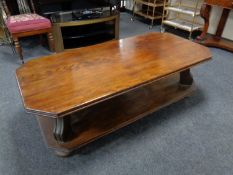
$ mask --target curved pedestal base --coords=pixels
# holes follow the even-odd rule
[[[38,117],[45,140],[50,148],[54,148],[57,156],[64,157],[70,156],[74,150],[79,148],[97,139],[115,131],[136,121],[162,108],[191,95],[195,89],[192,76],[190,70],[188,69],[163,79],[150,83],[142,87],[123,94],[113,98],[76,112],[70,117],[68,117],[57,119],[45,117]],[[71,137],[66,137],[70,135],[71,133]]]
[[[72,151],[66,150],[55,150],[55,155],[59,156],[60,157],[68,157],[72,155]]]
[[[203,31],[201,35],[196,38],[196,42],[202,44],[206,46],[214,47],[224,49],[233,52],[233,41],[232,41],[222,38],[222,34],[224,30],[226,24],[230,11],[229,7],[226,6],[228,2],[222,1],[214,1],[212,2],[205,3],[202,5],[201,12],[201,16],[204,20],[205,22]],[[209,26],[209,22],[212,5],[222,5],[223,9],[223,10],[215,35],[212,36],[211,34],[210,37],[207,33]]]

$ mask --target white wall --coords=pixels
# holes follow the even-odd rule
[[[215,33],[219,20],[221,16],[222,10],[222,8],[218,7],[214,7],[213,6],[211,15],[210,19],[210,23],[209,30],[208,32],[212,34]],[[223,37],[233,40],[233,10],[232,10],[227,21],[227,23],[225,27],[225,29],[223,33]],[[132,10],[133,4],[133,0],[126,0],[126,8],[130,10]]]
[[[126,8],[130,10],[132,10],[133,4],[133,0],[126,0]]]
[[[221,16],[222,10],[221,8],[217,7],[213,7],[212,10],[210,21],[210,25],[209,30],[208,32],[213,34],[214,33],[215,33],[217,26]],[[223,33],[223,37],[233,40],[233,10],[232,10],[229,16]]]

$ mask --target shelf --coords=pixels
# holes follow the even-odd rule
[[[75,27],[74,26],[68,27],[64,27],[61,29],[64,46],[65,49],[75,48],[78,47],[82,47],[91,45],[103,42],[114,39],[114,26],[113,24],[103,23],[99,23],[97,24],[93,24]]]
[[[180,13],[188,15],[191,15],[193,17],[201,15],[200,14],[200,10],[198,9],[195,13],[195,9],[193,9],[185,7],[181,7],[169,6],[171,7],[166,7],[165,10],[173,11],[174,12]]]
[[[153,13],[156,15],[153,16],[151,11],[148,12],[148,14],[146,14],[146,11],[135,11],[134,13],[138,15],[143,16],[145,18],[152,19],[150,20],[161,19],[162,18],[162,14],[158,12]]]
[[[96,33],[91,35],[79,36],[71,38],[67,38],[63,40],[64,44],[64,49],[70,49],[75,48],[84,47],[97,44],[108,41],[115,39],[114,34],[108,33],[104,33],[98,32]]]
[[[102,35],[100,34],[105,35],[103,34],[109,33],[109,30],[103,30],[99,31],[96,31],[91,33],[85,34],[74,35],[68,36],[63,36],[64,41],[65,40],[72,39],[80,39],[88,37],[93,37],[97,35]]]
[[[200,17],[200,6],[203,0],[191,0],[187,2],[188,1],[179,0],[175,1],[169,0],[169,5],[165,6],[164,9],[163,13],[162,24],[168,25],[173,27],[176,28],[189,32],[189,39],[192,39],[192,32],[194,31],[201,30],[203,29],[203,25],[197,22],[198,21],[198,17]],[[166,31],[165,30],[162,26],[161,31],[162,32]]]
[[[117,15],[113,15],[115,16],[111,16],[104,18],[102,18],[87,20],[74,21],[58,23],[53,23],[53,33],[55,41],[55,49],[56,53],[64,51],[65,49],[69,49],[79,47],[87,46],[115,39],[118,39],[119,35],[119,16]]]
[[[172,19],[170,20],[164,20],[163,23],[164,24],[175,27],[176,28],[177,28],[190,32],[198,30],[200,30],[204,27],[198,24],[193,23],[188,21],[184,21],[183,19]]]
[[[75,39],[89,37],[102,34],[104,35],[106,33],[113,33],[114,31],[114,25],[112,24],[100,23],[98,24],[94,24],[82,26],[76,27],[70,26],[72,27],[65,27],[61,29],[62,33],[63,39]]]
[[[134,1],[138,4],[142,4],[152,7],[163,7],[164,5],[164,4],[163,0],[157,0],[155,4],[154,1],[155,0],[147,0],[149,1],[141,0],[136,0]]]
[[[100,103],[78,112],[72,116],[72,128],[74,135],[69,142],[64,143],[62,146],[67,148],[72,149],[78,145],[80,147],[90,142],[121,128],[142,118],[162,108],[182,99],[187,96],[192,94],[195,89],[195,85],[188,87],[180,87],[179,82],[179,73],[174,75],[170,76],[166,79],[162,79],[156,82],[151,83],[143,87],[139,88],[135,90]]]
[[[133,11],[133,17],[134,17],[136,13],[138,15],[151,20],[151,24],[150,26],[151,28],[154,24],[154,20],[158,19],[162,19],[164,5],[168,3],[164,2],[167,0],[134,0]],[[135,10],[135,6],[137,5],[140,4],[141,6],[142,7],[138,10]]]

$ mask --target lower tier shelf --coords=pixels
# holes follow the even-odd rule
[[[114,34],[108,33],[107,32],[105,33],[99,32],[101,33],[97,33],[89,35],[90,36],[86,35],[84,37],[80,36],[75,37],[71,38],[67,38],[63,40],[64,44],[64,48],[66,49],[70,49],[83,47],[92,45],[97,44],[108,41],[112,40],[116,39],[115,38]]]
[[[90,107],[89,107],[69,116],[68,117],[71,123],[71,130],[73,134],[72,139],[66,142],[62,143],[58,142],[54,139],[53,132],[54,119],[45,117],[38,117],[39,122],[45,138],[49,147],[64,150],[73,150],[108,134],[112,132],[138,120],[152,113],[161,108],[180,100],[185,97],[191,95],[195,89],[195,85],[187,86],[180,86],[179,81],[179,74],[176,74],[160,80],[146,85],[137,89],[123,94]]]
[[[163,24],[171,26],[177,28],[190,32],[197,31],[195,30],[200,30],[204,27],[198,24],[192,24],[191,22],[185,21],[181,19],[169,19],[171,20],[167,19],[169,20],[165,20],[164,19]]]
[[[148,1],[142,0],[135,0],[135,3],[139,4],[143,4],[151,7],[160,7],[164,6],[164,1],[162,0],[157,0],[155,4],[155,1],[153,0],[146,0]]]
[[[158,12],[155,12],[153,16],[153,12],[151,11],[150,10],[147,14],[147,12],[142,10],[143,11],[135,11],[134,13],[147,19],[153,20],[158,19],[162,19],[162,14]]]
[[[200,9],[199,9],[195,11],[196,10],[191,8],[185,7],[173,6],[169,6],[164,9],[170,11],[171,11],[184,14],[189,15],[193,16],[191,17],[199,16],[200,14]]]

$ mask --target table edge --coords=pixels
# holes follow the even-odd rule
[[[119,91],[115,93],[110,94],[106,96],[103,96],[97,99],[95,99],[74,107],[65,111],[58,113],[47,112],[45,111],[32,109],[26,106],[24,102],[24,100],[21,89],[19,83],[18,78],[16,73],[16,75],[17,83],[19,88],[20,94],[22,98],[23,104],[26,111],[28,113],[38,116],[43,116],[47,117],[56,118],[64,117],[76,112],[102,102],[115,97],[126,93],[136,89],[139,88],[140,88],[146,85],[160,80],[167,77],[168,76],[178,73],[187,69],[190,69],[195,66],[200,64],[211,60],[212,59],[212,55],[210,52],[210,56],[202,60],[180,69],[172,72],[170,72],[164,75],[141,83],[123,90]]]

